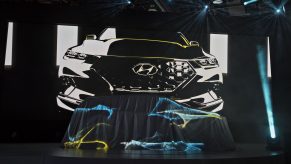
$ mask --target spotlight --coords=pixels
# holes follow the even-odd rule
[[[131,4],[131,1],[129,0],[127,0],[127,4]]]
[[[205,5],[204,8],[207,9],[208,9],[208,5]]]
[[[216,5],[219,5],[223,3],[223,0],[213,0],[212,3]]]
[[[257,2],[259,0],[249,0],[247,1],[246,1],[242,4],[244,4],[244,6]]]
[[[284,14],[285,12],[285,7],[283,6],[281,6],[277,8],[276,7],[275,14]]]

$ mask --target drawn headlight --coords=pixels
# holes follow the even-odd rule
[[[86,58],[87,55],[83,53],[73,52],[75,51],[69,50],[65,53],[65,55],[66,57],[78,59],[82,60]]]
[[[202,59],[195,59],[195,60],[199,65],[204,66],[218,66],[218,60],[217,62],[216,58],[204,58]]]
[[[218,63],[216,59],[214,58],[209,58],[208,60],[209,64],[214,65],[218,65]]]

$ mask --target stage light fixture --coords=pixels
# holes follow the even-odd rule
[[[282,6],[280,6],[277,8],[275,8],[275,12],[274,10],[275,14],[284,14],[285,12],[285,8],[283,4]]]
[[[204,8],[207,9],[208,9],[208,5],[205,5]]]
[[[223,0],[214,0],[211,2],[215,5],[219,5],[223,3]]]
[[[126,2],[129,4],[131,4],[131,1],[129,0]]]
[[[246,1],[243,3],[245,6],[256,2],[259,0],[249,0],[247,1]]]

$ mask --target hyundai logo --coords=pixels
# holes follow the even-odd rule
[[[146,76],[150,76],[156,74],[158,72],[158,68],[155,66],[151,64],[147,63],[140,63],[136,65],[132,68],[133,72],[139,75]]]

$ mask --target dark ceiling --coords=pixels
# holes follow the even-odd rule
[[[244,15],[259,14],[269,12],[275,12],[278,8],[282,10],[282,13],[286,12],[287,14],[290,10],[290,2],[287,0],[1,0],[0,4],[7,3],[7,4],[20,5],[24,4],[39,5],[67,6],[84,6],[91,5],[98,6],[98,8],[107,7],[110,5],[118,6],[122,6],[126,9],[127,8],[138,10],[154,12],[167,12],[180,13],[200,11],[204,9],[207,4],[207,10],[213,13],[219,12],[224,13],[228,15]],[[248,5],[244,5],[244,3],[249,3]]]

